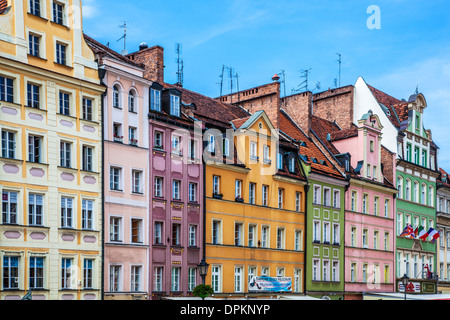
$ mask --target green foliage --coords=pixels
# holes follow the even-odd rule
[[[203,300],[206,296],[207,297],[214,293],[214,292],[211,286],[209,285],[200,284],[194,288],[193,293],[194,296],[201,297]]]

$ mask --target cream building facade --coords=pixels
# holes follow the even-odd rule
[[[0,261],[1,269],[0,300],[20,299],[31,290],[32,300],[66,300],[101,299],[102,278],[102,143],[101,94],[106,90],[100,84],[97,67],[93,53],[86,44],[83,38],[81,15],[81,1],[71,0],[15,0],[6,2],[9,9],[0,13],[0,125],[2,154],[0,160],[0,187],[2,194],[2,214],[0,222]]]

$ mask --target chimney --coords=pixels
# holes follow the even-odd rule
[[[312,100],[312,93],[309,91],[289,96],[283,98],[283,108],[289,115],[305,133],[308,136],[311,128]]]
[[[144,65],[145,69],[144,74],[144,78],[153,81],[163,84],[164,82],[164,48],[160,46],[154,46],[149,48],[147,44],[144,41],[139,47],[139,51],[131,54],[127,55],[128,58],[136,63]]]

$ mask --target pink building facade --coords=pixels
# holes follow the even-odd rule
[[[387,171],[393,169],[394,154],[383,157],[381,141],[382,137],[381,132],[382,126],[377,116],[370,112],[363,116],[353,128],[339,133],[332,143],[342,154],[348,154],[347,159],[348,163],[347,168],[350,184],[345,195],[345,299],[360,299],[363,292],[395,292],[395,211],[395,195],[397,191],[388,177],[393,175]]]
[[[99,64],[99,68],[102,78],[107,90],[103,98],[104,150],[104,255],[104,277],[103,281],[104,299],[109,300],[120,300],[143,299],[148,298],[149,241],[149,170],[148,122],[147,118],[149,106],[149,88],[152,82],[143,78],[143,67],[134,63],[92,39],[88,38],[88,43],[96,54]]]

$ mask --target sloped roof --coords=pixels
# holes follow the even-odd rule
[[[381,105],[382,109],[386,109],[390,112],[386,113],[386,115],[390,120],[395,127],[400,128],[400,123],[405,120],[404,117],[403,106],[401,106],[405,104],[405,101],[400,100],[378,89],[377,89],[370,85],[367,85],[371,91],[374,97],[380,105]],[[398,112],[401,110],[402,118],[399,117]],[[407,111],[406,113],[406,120],[407,118]],[[407,102],[406,105],[407,107]]]
[[[437,180],[438,182],[439,183],[448,188],[450,188],[450,176],[444,169],[440,168],[439,169],[439,170],[441,174],[438,178]],[[446,176],[446,182],[443,181],[443,177]]]
[[[325,155],[304,133],[295,123],[284,110],[281,110],[279,116],[280,130],[287,135],[292,138],[302,142],[299,148],[299,154],[305,156],[304,160],[307,164],[311,166],[312,171],[326,175],[336,178],[344,179],[343,175],[341,174],[327,158]]]

